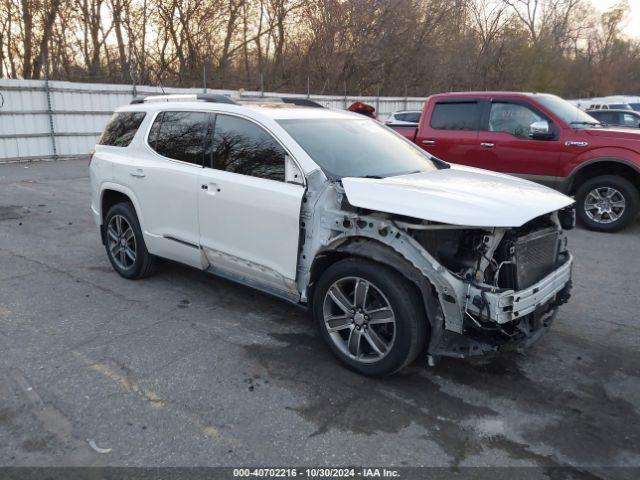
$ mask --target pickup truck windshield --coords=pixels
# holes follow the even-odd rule
[[[602,125],[599,121],[570,103],[554,95],[546,94],[539,94],[534,96],[541,104],[553,112],[557,117],[574,127],[588,128]]]
[[[437,169],[428,155],[374,120],[362,119],[291,119],[277,121],[322,169],[330,178],[337,179],[345,177],[367,177],[380,178]]]

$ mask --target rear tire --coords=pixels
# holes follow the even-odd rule
[[[134,207],[130,202],[116,204],[109,209],[105,219],[105,248],[112,267],[123,277],[129,279],[138,279],[146,277],[154,273],[157,265],[157,258],[148,252]]]
[[[637,216],[640,203],[640,195],[636,186],[625,178],[615,175],[602,175],[588,180],[581,185],[576,193],[576,208],[577,216],[581,223],[591,230],[605,232],[616,232],[628,226]]]
[[[348,367],[364,375],[383,376],[395,373],[412,362],[427,343],[428,335],[428,323],[419,292],[413,284],[393,269],[365,259],[347,258],[332,265],[321,276],[314,291],[313,300],[313,315],[328,346],[338,359]]]

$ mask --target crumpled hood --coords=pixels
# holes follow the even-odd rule
[[[378,179],[348,177],[341,179],[349,203],[357,207],[412,217],[430,221],[456,225],[494,227],[517,227],[536,217],[565,207],[573,203],[573,199],[549,188],[511,176],[459,165],[451,165],[451,168]]]

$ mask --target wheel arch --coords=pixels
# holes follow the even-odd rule
[[[100,229],[102,242],[105,243],[105,218],[107,213],[112,206],[118,203],[127,202],[131,203],[133,206],[143,233],[144,235],[143,220],[137,199],[131,190],[121,185],[109,183],[105,183],[102,187],[100,195]]]
[[[435,338],[439,339],[443,326],[443,318],[439,318],[438,311],[440,307],[439,298],[434,285],[414,266],[401,254],[385,244],[374,239],[364,237],[352,236],[336,245],[330,245],[317,254],[311,266],[309,286],[309,306],[313,309],[314,288],[322,274],[332,265],[345,258],[360,258],[372,261],[387,266],[400,274],[415,287],[420,297],[425,316],[426,323],[431,333],[430,344]]]
[[[627,179],[633,183],[640,192],[640,166],[623,159],[611,157],[603,157],[590,160],[584,163],[574,170],[570,177],[565,189],[568,194],[574,195],[583,183],[591,178],[603,175],[617,175]]]

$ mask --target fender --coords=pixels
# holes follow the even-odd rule
[[[100,203],[98,207],[101,221],[104,215],[102,211],[102,203],[105,190],[113,190],[128,196],[133,204],[142,232],[147,233],[144,227],[144,220],[140,206],[136,196],[132,190],[122,185],[109,181],[103,181],[100,187]]]
[[[600,161],[611,161],[624,164],[631,167],[640,172],[640,154],[630,149],[618,147],[601,147],[583,152],[573,158],[563,166],[562,176],[569,177],[579,170],[592,163]]]
[[[573,187],[575,180],[582,171],[591,165],[606,162],[614,163],[631,168],[640,175],[640,155],[630,150],[618,148],[599,148],[582,154],[572,164],[570,172],[563,181],[560,188],[564,192],[569,192]],[[617,155],[611,155],[611,150],[615,150]]]
[[[437,347],[440,343],[444,330],[444,317],[441,305],[435,288],[430,279],[426,277],[400,253],[388,246],[374,239],[363,237],[348,237],[345,242],[338,246],[335,251],[342,252],[354,256],[369,259],[388,266],[401,274],[419,289],[426,315],[430,334],[428,348],[429,354],[435,354]]]

